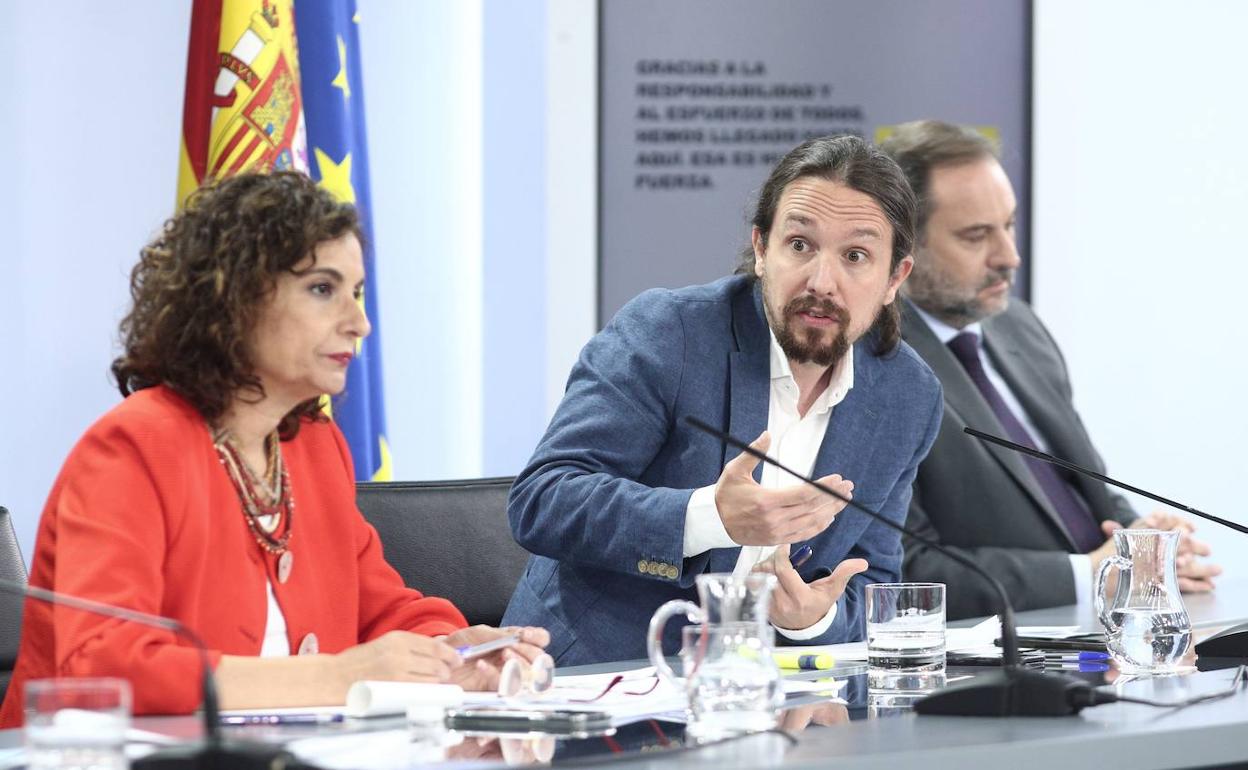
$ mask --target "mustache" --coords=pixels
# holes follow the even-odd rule
[[[847,325],[849,321],[849,314],[846,309],[827,299],[818,299],[808,296],[794,298],[785,306],[785,315],[794,315],[798,313],[813,311],[821,315],[833,318],[843,325]]]
[[[1001,268],[990,272],[986,277],[980,289],[984,289],[991,288],[1001,283],[1013,284],[1016,274],[1016,270],[1012,268]]]

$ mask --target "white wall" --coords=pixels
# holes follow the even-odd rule
[[[3,295],[0,312],[6,354],[0,394],[0,503],[11,510],[22,547],[28,559],[39,512],[61,462],[85,427],[121,398],[106,376],[116,350],[117,323],[126,310],[128,272],[143,245],[174,207],[190,2],[135,0],[125,3],[6,3],[0,15],[0,46],[8,78],[0,134],[5,180],[0,187],[0,224],[7,240],[0,254]]]
[[[1216,0],[1192,0],[1177,7],[1173,2],[1038,0],[1035,19],[1034,241],[1033,286],[1035,305],[1063,348],[1074,377],[1076,401],[1111,475],[1217,515],[1248,523],[1242,483],[1247,464],[1248,411],[1243,408],[1248,349],[1240,293],[1248,282],[1243,233],[1244,212],[1248,210],[1248,164],[1240,142],[1248,121],[1243,34],[1248,27],[1248,5]],[[1216,545],[1217,560],[1242,575],[1248,538],[1205,522],[1199,534]],[[1136,499],[1137,510],[1152,510],[1154,502]]]
[[[546,346],[544,415],[548,421],[563,393],[565,381],[581,347],[597,329],[597,100],[598,22],[595,3],[584,0],[547,0],[546,77],[547,88],[545,193],[547,204]]]
[[[582,0],[359,0],[371,156],[388,425],[397,479],[442,479],[517,474],[545,428],[577,352],[595,329],[596,4]]]
[[[358,0],[374,217],[383,371],[388,429],[396,479],[470,477],[479,474],[482,454],[483,187],[482,182],[482,0],[400,2],[395,0]]]

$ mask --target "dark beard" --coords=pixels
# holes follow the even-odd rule
[[[1014,269],[1001,269],[993,271],[968,295],[938,272],[931,273],[915,271],[906,285],[906,292],[911,301],[947,324],[959,329],[997,313],[1000,309],[988,310],[978,296],[980,291],[1003,281],[1013,284],[1015,273]]]
[[[809,296],[801,296],[792,300],[784,307],[780,324],[773,323],[773,332],[780,347],[790,361],[798,363],[811,363],[821,366],[834,367],[844,356],[850,347],[847,332],[850,321],[848,311],[827,300],[817,300]],[[798,313],[811,310],[835,319],[838,323],[836,335],[830,343],[821,344],[819,340],[822,336],[817,330],[799,334],[794,328],[798,323],[794,320]]]

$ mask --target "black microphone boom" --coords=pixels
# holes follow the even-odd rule
[[[262,768],[303,766],[288,752],[279,746],[253,742],[225,741],[221,734],[217,691],[206,646],[198,634],[177,620],[7,580],[0,579],[0,592],[14,594],[106,617],[120,619],[170,631],[190,641],[199,654],[201,665],[201,681],[205,736],[202,743],[163,749],[136,760],[130,765],[136,770],[180,770],[184,768],[224,769],[229,768]]]
[[[926,545],[973,571],[991,585],[998,597],[1001,626],[1003,668],[999,671],[982,674],[939,690],[914,704],[917,713],[958,716],[1063,716],[1077,713],[1084,707],[1107,701],[1087,683],[1070,677],[1039,672],[1025,668],[1020,662],[1014,613],[1006,591],[999,581],[972,560],[883,516],[824,485],[788,467],[745,442],[694,417],[685,416],[686,423],[801,480],[877,521]]]
[[[1248,535],[1248,526],[1216,516],[1151,492],[1117,480],[1095,471],[1027,446],[965,426],[964,432],[976,438],[1035,458],[1081,474],[1187,512],[1193,515]],[[1198,656],[1248,659],[1248,622],[1224,629],[1194,646]]]

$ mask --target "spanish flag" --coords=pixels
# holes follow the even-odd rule
[[[359,344],[343,395],[335,399],[330,410],[349,443],[358,480],[388,480],[392,477],[390,451],[385,437],[375,265],[355,0],[273,0],[193,0],[178,184],[178,205],[207,180],[252,170],[285,169],[307,172],[339,200],[356,204],[365,236],[364,253],[366,280],[363,302],[373,333]],[[309,164],[309,143],[314,153]]]
[[[292,0],[193,0],[178,184],[178,205],[207,179],[224,177],[242,171],[277,168],[308,171],[304,120]]]

